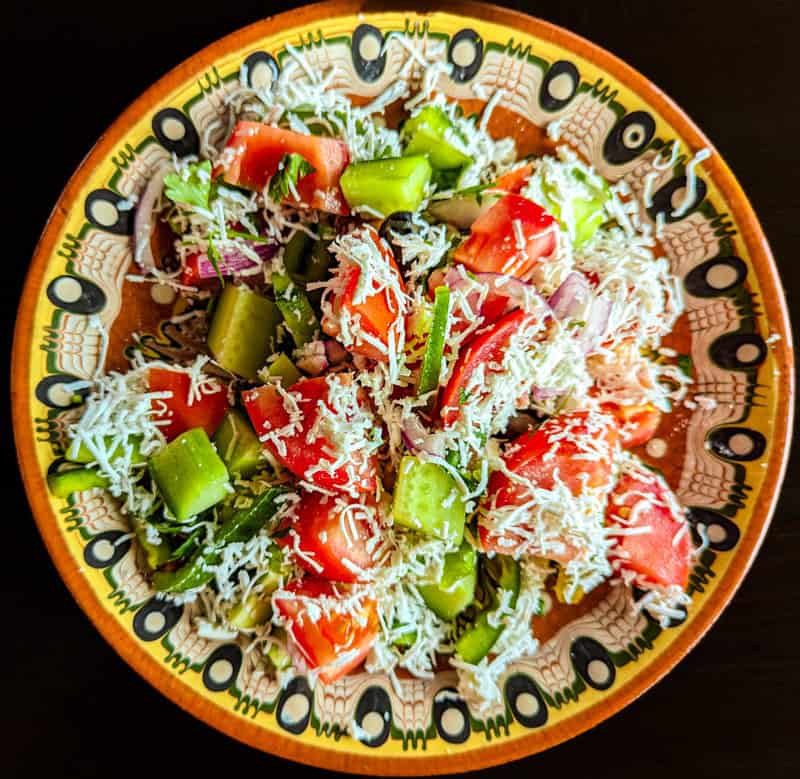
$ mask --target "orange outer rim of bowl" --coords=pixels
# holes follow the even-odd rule
[[[140,675],[178,705],[207,724],[247,744],[283,757],[322,768],[377,775],[440,774],[483,768],[534,754],[582,733],[629,704],[672,669],[704,635],[733,596],[758,551],[773,512],[787,464],[794,395],[793,349],[787,308],[770,248],[751,206],[736,178],[705,136],[673,101],[634,69],[601,48],[561,28],[518,12],[469,0],[445,0],[440,9],[418,2],[332,0],[301,7],[257,22],[220,39],[177,66],[134,101],[104,133],[70,179],[52,213],[34,253],[18,311],[12,357],[12,405],[17,449],[27,495],[45,545],[67,587],[103,636]],[[198,695],[143,650],[104,608],[70,554],[49,503],[45,480],[38,466],[30,421],[32,388],[29,384],[29,361],[34,338],[32,320],[49,257],[80,185],[95,164],[119,143],[131,121],[148,110],[163,95],[208,66],[230,49],[244,47],[277,30],[313,23],[320,18],[392,10],[425,13],[435,10],[471,17],[509,26],[562,46],[591,61],[645,98],[693,148],[710,147],[714,152],[705,165],[730,204],[732,213],[753,258],[771,331],[782,337],[772,349],[781,375],[776,387],[779,397],[766,476],[747,529],[737,547],[738,565],[728,567],[702,610],[672,644],[633,679],[593,706],[562,722],[515,739],[488,743],[476,749],[442,755],[411,754],[401,757],[348,753],[332,750],[264,729]]]

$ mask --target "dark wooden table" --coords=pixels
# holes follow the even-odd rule
[[[52,566],[33,524],[17,472],[9,430],[4,437],[2,577],[5,608],[1,637],[0,775],[11,777],[215,776],[278,775],[298,767],[249,749],[194,720],[146,684],[107,645],[77,607]],[[800,587],[800,473],[796,451],[774,521],[757,561],[730,607],[700,645],[662,682],[632,706],[587,734],[544,754],[487,773],[494,775],[657,777],[800,777]],[[90,10],[82,3],[16,1],[2,12],[3,102],[3,213],[0,246],[5,281],[0,285],[5,341],[9,344],[20,288],[35,241],[65,181],[97,137],[131,100],[172,66],[216,38],[258,18],[299,3],[229,2],[200,3],[108,2]],[[576,31],[624,58],[678,101],[713,140],[747,190],[772,244],[797,322],[800,318],[800,108],[796,60],[800,7],[789,0],[763,0],[748,10],[733,2],[672,0],[668,3],[559,1],[508,4]]]

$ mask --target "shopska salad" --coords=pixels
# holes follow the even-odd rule
[[[399,82],[369,106],[357,107],[331,86],[332,74],[315,75],[298,51],[291,53],[272,90],[236,86],[228,95],[229,123],[212,125],[202,142],[203,158],[177,158],[156,173],[137,202],[134,281],[170,287],[179,294],[174,320],[191,329],[203,348],[185,365],[162,361],[134,338],[131,370],[98,377],[70,434],[65,458],[73,465],[48,477],[55,496],[103,486],[119,499],[140,547],[140,564],[160,597],[191,605],[201,636],[244,641],[272,673],[301,672],[327,685],[355,668],[425,677],[448,665],[459,672],[459,693],[477,705],[500,699],[498,681],[510,662],[537,650],[532,624],[548,591],[564,603],[575,603],[603,582],[636,589],[638,607],[665,622],[681,613],[694,549],[684,511],[663,479],[628,451],[651,439],[663,413],[686,393],[687,378],[660,343],[683,310],[679,285],[625,188],[610,185],[564,145],[548,156],[518,160],[512,138],[493,139],[486,130],[496,96],[479,116],[468,116],[434,90],[441,62]],[[387,104],[404,107],[398,130],[385,126]]]

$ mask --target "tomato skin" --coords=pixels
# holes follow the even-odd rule
[[[678,586],[685,589],[691,568],[692,545],[688,529],[684,529],[686,520],[675,512],[677,500],[664,480],[637,462],[631,461],[626,464],[610,498],[607,511],[607,525],[624,528],[637,527],[651,527],[651,532],[620,536],[614,551],[621,569],[632,571],[659,586]]]
[[[620,439],[622,447],[628,449],[645,444],[653,438],[661,422],[662,413],[657,407],[650,403],[629,405],[612,403],[603,403],[600,408],[611,413],[617,418],[620,430]]]
[[[507,194],[473,222],[470,235],[457,249],[454,255],[455,259],[474,272],[487,272],[500,273],[525,278],[537,264],[552,254],[555,248],[557,223],[545,210],[531,201],[517,194]],[[518,239],[514,226],[515,222],[519,225],[525,245],[521,249],[518,245]]]
[[[296,520],[287,526],[288,533],[276,539],[281,546],[299,549],[304,555],[299,554],[294,558],[308,573],[328,580],[350,583],[359,581],[358,575],[343,562],[348,561],[359,569],[367,570],[375,566],[375,562],[367,546],[374,533],[363,512],[353,511],[345,530],[343,512],[351,502],[314,492],[301,493],[301,500],[294,510]],[[310,564],[303,555],[310,556],[317,565]],[[354,530],[357,537],[349,539]]]
[[[354,263],[351,267],[340,270],[344,277],[343,292],[333,300],[333,317],[323,317],[322,326],[324,333],[336,338],[340,333],[339,318],[344,308],[351,319],[358,317],[362,328],[366,333],[387,347],[388,341],[388,332],[402,314],[404,304],[387,290],[368,296],[360,303],[356,304],[354,300],[362,270]],[[402,277],[390,247],[371,226],[365,226],[361,231],[375,244],[397,280],[401,290],[405,290]],[[377,361],[388,362],[388,355],[370,343],[362,342],[348,347],[349,351]]]
[[[274,607],[287,623],[287,632],[310,668],[319,670],[318,678],[327,685],[343,676],[362,662],[368,653],[378,634],[379,626],[376,603],[372,600],[365,598],[361,600],[359,612],[354,616],[334,613],[324,614],[314,621],[309,617],[307,606],[300,600],[282,597],[278,593],[273,600]],[[320,598],[339,600],[343,596],[332,583],[311,577],[289,583],[284,589],[291,594],[312,600]],[[350,651],[354,655],[344,663],[337,663],[337,659]]]
[[[524,185],[525,185],[533,172],[533,163],[527,163],[527,164],[504,174],[498,178],[492,187],[510,193],[519,194]]]
[[[299,478],[304,478],[322,489],[341,490],[347,487],[349,480],[346,464],[331,472],[318,471],[307,477],[308,469],[322,462],[333,462],[335,458],[323,450],[333,446],[324,436],[318,436],[307,442],[306,438],[319,413],[318,402],[328,404],[329,386],[325,377],[310,379],[302,379],[292,385],[290,392],[296,400],[302,416],[299,430],[290,434],[281,436],[286,451],[281,450],[270,440],[264,444],[278,461]],[[290,419],[278,390],[272,385],[264,385],[242,393],[242,398],[249,417],[258,435],[289,426]],[[374,492],[376,485],[377,456],[373,454],[366,462],[354,453],[352,463],[355,467],[357,488],[365,492]]]
[[[526,479],[535,487],[547,490],[554,489],[556,469],[560,479],[575,496],[580,495],[585,488],[611,490],[615,457],[618,449],[619,434],[615,419],[607,413],[586,410],[564,413],[546,420],[537,430],[524,433],[509,444],[503,457],[507,470]],[[485,501],[498,508],[523,504],[531,498],[525,486],[513,481],[501,471],[494,471],[490,477]],[[480,539],[485,550],[511,555],[523,542],[517,535],[497,533],[480,525]],[[597,459],[577,459],[582,449],[572,440],[560,437],[568,430],[572,438],[591,438],[593,450],[598,454]],[[557,557],[548,552],[548,557],[565,563],[574,557],[576,550],[566,543],[566,552]]]
[[[449,426],[455,423],[459,416],[459,401],[461,393],[467,387],[472,376],[481,364],[501,361],[503,353],[508,345],[512,335],[521,328],[536,321],[536,316],[517,309],[500,318],[488,329],[472,340],[460,354],[453,369],[450,379],[441,396],[439,404],[440,416],[444,425]]]
[[[182,371],[175,371],[164,368],[151,367],[148,371],[148,387],[150,392],[172,391],[172,398],[162,399],[169,411],[156,415],[155,419],[170,418],[169,424],[159,427],[169,442],[187,430],[200,427],[211,437],[219,425],[229,405],[226,388],[222,386],[215,392],[201,395],[199,400],[195,399],[190,406],[187,401],[191,380],[188,374]],[[161,401],[154,399],[151,403],[153,409],[157,410],[161,408]]]
[[[240,121],[234,128],[214,172],[214,176],[222,175],[226,183],[257,191],[263,190],[277,171],[281,160],[285,154],[294,153],[301,154],[316,170],[299,180],[297,186],[300,202],[311,207],[339,215],[349,215],[349,209],[339,186],[339,180],[350,160],[349,150],[345,143],[336,139],[303,134],[250,121]],[[289,202],[298,202],[289,197]]]

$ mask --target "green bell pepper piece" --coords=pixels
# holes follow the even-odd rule
[[[202,586],[214,578],[214,569],[222,560],[221,550],[230,543],[245,543],[255,536],[277,512],[276,497],[283,492],[278,488],[270,488],[255,499],[251,506],[237,510],[222,524],[215,535],[213,548],[199,548],[181,568],[171,572],[156,572],[152,578],[153,587],[159,591],[182,592]]]
[[[488,605],[478,613],[474,621],[459,637],[455,645],[456,652],[467,663],[476,664],[488,654],[504,630],[503,624],[494,625],[498,605],[500,601],[499,592],[503,590],[512,592],[508,606],[515,608],[519,593],[521,577],[519,564],[511,557],[503,555],[495,555],[492,559],[484,558],[481,583],[488,598]]]
[[[65,456],[70,462],[85,464],[91,463],[95,461],[95,457],[86,446],[83,442],[81,442],[75,455],[71,456],[73,445],[71,444],[67,449]],[[139,446],[142,439],[142,435],[136,435],[129,438],[132,450],[131,459],[132,464],[140,464],[146,462],[146,457],[141,454]],[[112,452],[108,460],[112,462],[123,455],[123,445],[121,442]],[[103,438],[104,445],[107,449],[113,442],[113,437],[109,436]]]
[[[150,474],[171,513],[178,522],[184,522],[223,500],[231,492],[228,472],[224,463],[212,445],[205,431],[201,428],[195,428],[180,435],[149,459]]]
[[[47,484],[52,495],[61,498],[68,498],[72,493],[100,487],[105,488],[109,486],[108,480],[95,469],[86,467],[79,467],[75,468],[66,468],[47,475]]]
[[[220,295],[208,335],[208,346],[217,362],[225,369],[252,381],[257,380],[257,373],[276,346],[276,334],[281,315],[275,303],[244,285],[228,284]]]
[[[398,211],[416,211],[427,195],[428,187],[432,174],[431,166],[425,156],[409,156],[400,158],[374,160],[349,164],[340,179],[341,187],[347,201],[351,208],[366,208],[384,217]]]
[[[298,348],[315,339],[319,332],[319,322],[305,292],[285,274],[273,274],[272,281],[277,305],[285,321],[285,325]]]
[[[460,544],[463,538],[466,511],[459,486],[453,477],[441,466],[432,462],[423,462],[410,454],[401,459],[393,500],[393,515],[395,524],[435,537],[449,540],[454,544]]]
[[[423,599],[432,611],[445,620],[452,620],[473,602],[477,580],[477,555],[475,549],[468,542],[464,541],[458,551],[446,554],[441,578],[438,583],[419,585],[418,589]]]
[[[212,439],[220,456],[231,474],[237,474],[243,478],[248,478],[257,471],[262,462],[262,445],[245,415],[237,409],[229,408],[226,412]]]
[[[283,257],[283,261],[286,272],[294,279],[301,271],[304,263],[304,259],[310,248],[313,240],[309,235],[302,230],[297,230],[286,244],[284,248]]]
[[[130,515],[131,526],[138,542],[144,554],[146,564],[150,571],[154,571],[169,561],[171,554],[170,546],[162,539],[157,543],[152,542],[148,537],[147,532],[147,520],[137,516]]]
[[[463,151],[464,139],[459,130],[455,127],[440,106],[426,106],[414,116],[406,120],[402,128],[402,135],[406,142],[404,156],[419,155],[427,156],[432,167],[437,170],[459,169],[471,163],[473,159]]]
[[[301,378],[301,374],[289,357],[281,352],[276,359],[270,365],[268,371],[269,375],[280,378],[284,388],[288,388],[295,383]]]
[[[438,286],[435,291],[435,298],[433,314],[433,319],[421,368],[418,389],[418,394],[422,395],[435,390],[438,386],[445,343],[449,321],[450,289],[446,286]]]

